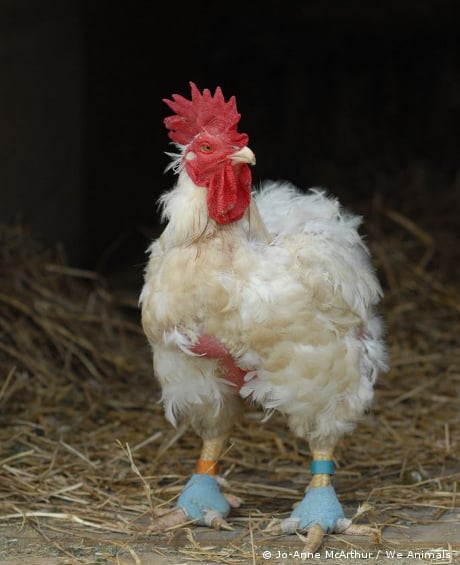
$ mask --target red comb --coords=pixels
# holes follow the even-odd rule
[[[236,100],[233,95],[226,103],[220,87],[216,88],[214,97],[207,88],[201,93],[193,82],[190,82],[191,92],[191,101],[178,94],[171,95],[173,100],[162,99],[174,113],[164,119],[165,126],[169,130],[168,134],[171,140],[183,145],[189,144],[196,135],[204,131],[213,135],[220,134],[226,135],[230,143],[239,147],[247,145],[248,139],[247,134],[237,132],[237,126],[241,116],[236,109]]]

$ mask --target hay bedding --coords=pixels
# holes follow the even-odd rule
[[[261,425],[261,413],[252,408],[234,431],[231,446],[223,458],[223,469],[235,493],[243,497],[245,503],[231,518],[245,528],[239,542],[205,549],[194,540],[192,530],[186,530],[190,547],[175,546],[178,530],[159,535],[149,531],[155,506],[171,504],[193,468],[200,446],[188,429],[173,430],[164,420],[158,389],[152,376],[150,354],[140,327],[136,292],[122,294],[109,288],[107,282],[94,273],[71,268],[61,252],[44,249],[22,226],[0,226],[0,392],[1,424],[0,527],[17,525],[19,533],[23,524],[35,529],[66,563],[141,563],[138,544],[146,543],[153,555],[175,555],[190,562],[208,558],[215,563],[253,563],[254,539],[273,513],[289,512],[292,502],[300,498],[308,476],[308,450],[305,443],[292,437],[277,414]],[[374,256],[386,289],[383,306],[392,358],[392,371],[379,380],[374,407],[355,432],[338,446],[336,484],[341,501],[350,508],[360,503],[365,519],[378,525],[409,522],[408,510],[424,508],[435,523],[446,511],[460,507],[456,484],[460,478],[459,444],[460,324],[458,291],[449,260],[432,270],[432,256],[447,257],[459,252],[442,229],[448,248],[439,254],[435,248],[441,244],[409,218],[390,209],[386,211],[377,200],[374,217],[367,227]],[[4,540],[0,556],[21,554]]]

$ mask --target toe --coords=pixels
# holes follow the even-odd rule
[[[346,535],[363,536],[371,536],[374,538],[378,538],[380,535],[380,529],[376,528],[366,525],[356,524],[351,524],[344,529],[342,533]]]
[[[234,529],[230,525],[220,513],[216,511],[203,511],[204,519],[204,524],[217,530],[222,530],[233,531]]]
[[[238,508],[242,504],[243,500],[239,497],[230,493],[226,493],[223,495],[229,504],[232,508]]]
[[[154,518],[152,522],[151,528],[155,531],[159,531],[178,526],[179,525],[187,523],[189,519],[183,509],[178,507],[170,509],[163,509],[159,510],[157,514]]]
[[[278,519],[272,519],[267,526],[264,531],[266,533],[270,535],[274,535],[291,534],[295,533],[298,528],[299,520],[291,518],[287,518],[282,520]]]
[[[325,533],[323,529],[317,523],[309,528],[306,536],[300,536],[305,543],[305,545],[302,552],[307,554],[316,552],[320,548],[322,544]]]

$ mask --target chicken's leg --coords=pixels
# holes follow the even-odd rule
[[[321,545],[325,533],[340,533],[356,535],[366,535],[373,534],[374,530],[368,526],[353,526],[351,520],[346,518],[331,482],[331,477],[334,473],[333,452],[333,447],[318,446],[310,442],[313,459],[311,466],[312,479],[306,490],[305,496],[292,512],[289,518],[279,521],[272,521],[266,529],[271,533],[276,534],[302,532],[307,532],[306,543],[303,551],[307,553],[315,552]]]
[[[155,529],[163,529],[181,524],[191,520],[198,524],[212,527],[218,529],[232,529],[230,525],[226,522],[225,517],[229,514],[231,507],[238,507],[242,501],[237,497],[229,494],[221,494],[220,485],[225,484],[225,480],[219,476],[219,460],[228,438],[227,434],[221,436],[204,439],[200,457],[196,464],[195,472],[184,487],[173,510],[166,513],[158,518],[155,524]]]
[[[227,435],[204,440],[200,458],[197,462],[195,472],[185,486],[177,502],[177,507],[182,509],[189,519],[196,520],[199,524],[213,527],[217,529],[232,529],[224,518],[229,514],[230,508],[239,506],[241,501],[238,497],[231,495],[223,495],[220,490],[219,485],[226,483],[219,475],[219,460],[227,440]]]

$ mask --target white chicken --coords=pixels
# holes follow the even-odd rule
[[[239,119],[234,96],[226,102],[219,87],[213,96],[207,88],[202,92],[191,82],[191,101],[177,94],[165,102],[175,114],[164,119],[171,138],[178,150],[169,166],[178,176],[177,185],[159,199],[167,224],[161,236],[152,243],[140,299],[143,329],[153,349],[154,371],[161,386],[166,418],[174,425],[185,419],[204,443],[195,472],[184,488],[167,524],[194,519],[198,524],[226,528],[230,508],[240,502],[234,497],[220,493],[219,460],[235,421],[247,402],[256,403],[268,412],[276,410],[285,415],[289,428],[295,435],[308,440],[312,455],[312,480],[303,499],[289,518],[272,522],[269,529],[275,533],[308,532],[306,550],[313,551],[320,546],[325,532],[361,533],[369,529],[350,525],[331,483],[334,447],[343,434],[349,433],[371,404],[375,380],[387,364],[381,320],[375,309],[382,293],[365,244],[357,231],[362,219],[343,211],[338,201],[317,188],[304,193],[287,182],[267,182],[254,192],[249,165],[255,165],[255,154],[247,147],[248,136],[237,131]]]

